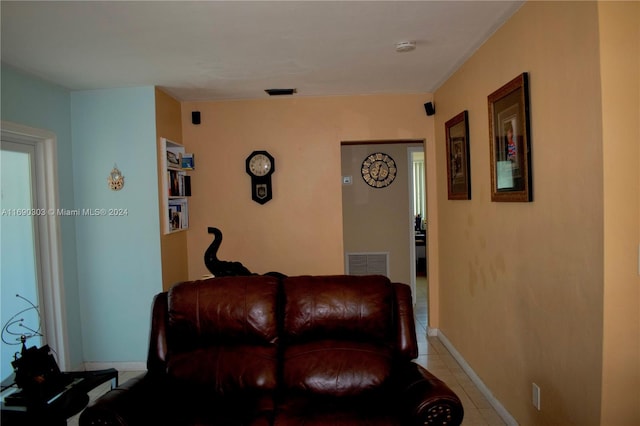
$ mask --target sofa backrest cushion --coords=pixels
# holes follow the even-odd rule
[[[182,283],[175,286],[169,291],[168,298],[170,337],[170,345],[173,350],[220,343],[241,343],[268,344],[274,342],[277,336],[276,310],[278,294],[278,282],[276,278],[265,276],[249,276],[247,277],[225,277]]]
[[[284,334],[288,342],[297,342],[321,339],[335,339],[384,342],[391,339],[391,333],[394,327],[393,318],[393,286],[385,276],[341,276],[309,276],[289,277],[284,280],[285,307],[284,322]]]
[[[291,277],[284,280],[283,285],[285,295],[283,333],[283,385],[286,390],[327,396],[346,397],[356,396],[379,389],[390,380],[395,354],[396,338],[394,318],[395,300],[394,287],[386,277],[382,276],[309,276]]]
[[[267,276],[249,276],[245,277],[225,277],[182,283],[175,286],[168,292],[167,370],[170,377],[190,383],[208,385],[216,392],[225,393],[249,389],[275,389],[277,382],[277,352],[276,343],[278,335],[277,311],[279,292],[278,279]]]

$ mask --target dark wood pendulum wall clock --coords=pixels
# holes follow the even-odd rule
[[[246,172],[251,176],[251,182],[252,200],[260,204],[264,204],[268,201],[272,199],[272,185],[271,176],[275,170],[275,162],[274,157],[270,155],[267,151],[254,151],[246,158]]]
[[[397,172],[396,162],[387,154],[377,152],[367,156],[362,163],[361,172],[363,179],[368,185],[374,188],[384,188],[390,185],[395,180]]]

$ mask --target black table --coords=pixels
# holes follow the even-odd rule
[[[106,382],[111,381],[111,388],[118,386],[118,371],[112,368],[103,370],[71,372],[64,372],[63,375],[70,379],[70,383],[59,393],[46,402],[34,403],[24,398],[21,401],[20,394],[16,398],[16,388],[11,386],[12,377],[2,382],[2,398],[0,402],[1,414],[1,422],[2,426],[49,425],[66,425],[68,419],[83,410],[89,402],[88,392]],[[5,398],[12,394],[12,403],[5,403]]]

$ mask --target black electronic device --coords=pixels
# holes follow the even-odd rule
[[[45,345],[39,348],[33,347],[27,348],[23,345],[21,356],[11,363],[15,372],[15,383],[22,391],[12,395],[15,399],[26,400],[34,404],[45,403],[64,390],[66,386],[70,383],[71,379],[62,373],[55,359],[52,354],[49,346]],[[5,403],[11,404],[11,397],[9,400],[5,399]]]
[[[428,102],[424,104],[425,111],[427,116],[431,116],[435,114],[435,107],[433,103],[432,102]]]
[[[192,111],[192,124],[197,125],[201,124],[201,115],[200,111]]]

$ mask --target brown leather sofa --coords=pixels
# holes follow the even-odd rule
[[[152,312],[151,336],[146,373],[125,383],[96,400],[81,414],[80,425],[273,425],[277,426],[420,425],[459,425],[464,415],[460,399],[444,383],[412,361],[418,354],[410,290],[408,285],[393,283],[383,276],[303,276],[280,279],[269,276],[215,278],[179,284],[155,297]]]

